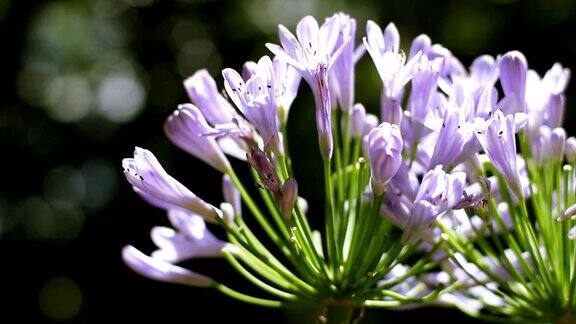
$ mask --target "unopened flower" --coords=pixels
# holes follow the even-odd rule
[[[282,214],[285,218],[289,218],[295,205],[298,198],[298,185],[295,179],[291,178],[284,183],[282,190],[282,196],[280,204]]]
[[[253,140],[252,130],[248,126],[246,121],[238,115],[232,106],[222,95],[219,91],[215,81],[210,74],[204,69],[198,71],[183,82],[192,103],[199,108],[208,123],[214,128],[210,133],[216,138],[221,149],[227,154],[243,160],[246,150],[246,145],[240,137],[246,139]]]
[[[551,157],[553,161],[562,161],[564,154],[564,149],[566,141],[566,136],[567,138],[566,131],[562,128],[559,127],[554,129],[553,128],[550,139],[551,149]]]
[[[352,108],[350,112],[350,124],[348,133],[350,137],[357,138],[361,137],[363,131],[366,115],[366,110],[362,104],[355,104]]]
[[[190,154],[198,158],[222,172],[225,172],[231,167],[229,162],[214,138],[207,135],[215,131],[206,121],[201,111],[195,106],[191,104],[183,104],[166,120],[165,129],[166,134],[174,144]]]
[[[371,181],[372,185],[372,189],[375,194],[379,195],[383,193],[386,185],[398,170],[402,161],[402,152],[403,142],[398,125],[394,125],[384,122],[372,130],[368,135],[368,148],[372,173]]]
[[[203,114],[210,123],[215,124],[223,124],[230,123],[235,116],[235,112],[234,109],[226,99],[219,92],[216,83],[207,70],[203,69],[193,74],[193,75],[184,81],[184,85],[193,104],[200,108]]]
[[[576,161],[576,138],[572,137],[570,137],[566,140],[565,147],[565,155],[568,162],[573,163]]]
[[[196,196],[187,188],[167,173],[162,167],[156,158],[150,151],[136,147],[134,154],[134,158],[127,158],[122,161],[125,176],[132,185],[146,194],[166,203],[188,210],[201,216],[208,221],[215,222],[218,216],[217,209]]]
[[[131,269],[140,274],[154,280],[186,285],[200,287],[211,287],[214,283],[213,279],[172,264],[166,261],[156,258],[147,256],[132,246],[126,246],[122,251],[122,256],[124,261]]]
[[[221,257],[221,251],[227,244],[218,239],[208,230],[202,217],[183,210],[174,209],[168,211],[168,218],[176,230],[166,227],[154,227],[151,232],[152,241],[160,248],[152,253],[152,257],[166,261],[175,264],[196,257]]]
[[[343,13],[338,13],[332,16],[336,18],[336,23],[340,32],[335,47],[343,46],[342,52],[336,60],[329,76],[334,94],[338,100],[339,105],[342,109],[347,111],[352,108],[354,101],[355,73],[354,74],[355,56],[354,40],[356,32],[356,20]]]
[[[241,215],[242,213],[241,196],[239,191],[233,183],[228,175],[224,175],[222,181],[222,190],[224,198],[224,201],[228,203],[232,206],[234,214]]]
[[[507,101],[503,107],[506,113],[526,112],[525,100],[526,88],[526,82],[527,64],[526,59],[523,54],[517,51],[511,51],[501,57],[499,63],[500,79]]]

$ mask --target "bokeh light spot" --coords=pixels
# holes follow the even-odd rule
[[[38,296],[39,306],[43,314],[52,320],[59,321],[64,321],[72,319],[78,315],[81,309],[82,303],[82,292],[76,283],[71,279],[63,277],[59,277],[48,280],[41,289]]]
[[[111,121],[121,123],[131,121],[140,111],[144,103],[144,90],[140,82],[131,75],[118,73],[110,75],[104,78],[101,83],[98,92],[98,108],[103,115]]]
[[[51,201],[61,201],[75,203],[81,202],[84,198],[86,193],[86,184],[82,174],[75,168],[68,166],[59,166],[49,171],[44,180],[44,192],[47,199]]]

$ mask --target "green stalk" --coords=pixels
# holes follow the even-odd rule
[[[224,285],[219,283],[215,283],[213,287],[222,293],[228,296],[241,301],[252,304],[265,307],[279,308],[284,307],[284,303],[280,301],[271,300],[260,298],[258,298],[241,293],[230,288]]]
[[[333,190],[331,178],[331,170],[330,161],[324,161],[324,176],[325,184],[326,206],[326,242],[328,253],[328,258],[334,275],[336,273],[338,266],[338,260],[340,259],[338,256],[338,250],[336,246],[335,228],[334,215],[335,209],[334,205]]]
[[[281,290],[271,286],[265,283],[252,274],[241,265],[235,258],[232,253],[224,249],[223,254],[227,261],[242,275],[251,282],[260,288],[269,293],[278,297],[289,300],[294,300],[298,299],[298,296]]]

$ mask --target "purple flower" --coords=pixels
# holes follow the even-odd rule
[[[159,281],[199,287],[209,287],[214,284],[214,280],[205,276],[188,270],[157,258],[147,256],[132,246],[130,245],[123,248],[122,253],[122,257],[125,263],[134,271],[148,278]]]
[[[348,135],[353,138],[360,138],[363,134],[363,130],[365,122],[366,114],[366,110],[362,104],[355,104],[350,111],[350,122]]]
[[[475,147],[470,142],[475,139],[472,125],[468,123],[460,123],[460,115],[456,110],[452,113],[447,113],[437,137],[433,152],[428,165],[429,170],[438,165],[442,165],[445,169],[451,164],[459,161],[463,153],[475,153],[465,149]]]
[[[230,123],[236,115],[234,109],[226,99],[219,92],[215,81],[210,75],[207,70],[203,69],[198,71],[190,77],[184,81],[184,85],[191,100],[202,112],[208,121],[213,125]]]
[[[565,97],[562,93],[550,96],[546,105],[544,109],[544,124],[550,127],[558,127],[562,125],[563,121],[565,106]]]
[[[463,189],[466,175],[462,172],[456,172],[449,174],[442,170],[441,166],[437,166],[436,168],[427,172],[423,178],[409,213],[406,220],[402,220],[404,232],[402,238],[403,242],[409,242],[421,236],[424,231],[434,222],[437,216],[458,204],[461,200],[463,195]]]
[[[279,202],[280,204],[280,209],[284,218],[289,218],[291,215],[298,197],[298,185],[296,180],[292,178],[288,178],[285,182],[282,189],[282,196]]]
[[[573,204],[566,209],[564,213],[560,218],[559,220],[563,221],[569,219],[573,218],[576,214],[576,204]]]
[[[176,230],[166,227],[154,227],[151,232],[151,236],[153,241],[159,249],[152,253],[153,258],[163,260],[173,264],[197,257],[222,257],[222,250],[227,244],[217,238],[208,230],[202,217],[180,209],[168,210],[168,218]]]
[[[134,154],[134,158],[127,158],[122,161],[125,175],[130,184],[152,199],[163,202],[159,204],[168,204],[188,210],[203,217],[206,220],[214,223],[219,215],[217,209],[196,196],[187,188],[167,173],[162,167],[156,158],[150,151],[136,147]]]
[[[421,55],[421,52],[418,53],[406,63],[406,58],[404,54],[399,52],[399,34],[394,24],[390,23],[383,33],[379,26],[372,21],[368,21],[366,28],[367,36],[363,38],[363,43],[371,57],[382,80],[384,88],[384,92],[383,96],[388,100],[395,100],[400,101],[403,88],[411,79],[414,66]]]
[[[544,86],[551,94],[555,95],[563,93],[565,90],[569,81],[571,72],[568,68],[563,68],[560,63],[555,63],[550,70],[548,70],[543,79]]]
[[[241,196],[239,191],[233,183],[228,175],[224,175],[222,181],[222,189],[225,202],[230,204],[233,208],[233,212],[237,215],[241,215],[242,213]]]
[[[576,160],[576,138],[572,137],[570,137],[566,140],[565,147],[565,152],[566,160],[570,163],[574,163]]]
[[[576,238],[576,226],[574,226],[569,230],[568,234],[568,238],[572,240],[575,240]]]
[[[372,189],[375,194],[379,195],[383,193],[388,182],[397,172],[402,162],[402,154],[403,142],[398,125],[391,124],[384,122],[369,132],[367,140],[372,175],[371,177]]]
[[[525,103],[526,85],[527,62],[523,54],[517,51],[512,51],[503,55],[500,59],[499,63],[500,77],[500,81],[507,101],[503,108],[507,114],[526,111]]]
[[[567,138],[566,132],[563,128],[559,127],[553,129],[550,138],[551,156],[552,161],[558,162],[562,161],[564,154],[564,149],[566,141],[566,136]]]
[[[391,100],[386,97],[384,92],[382,92],[381,97],[381,121],[388,122],[392,124],[401,125],[403,116],[403,111],[398,100]]]
[[[432,44],[431,40],[426,34],[421,34],[414,39],[410,48],[409,57],[411,59],[418,55],[419,52],[431,60],[434,60],[440,58],[442,63],[440,70],[440,76],[444,78],[448,76],[462,76],[466,74],[465,69],[460,61],[445,47],[439,44]]]
[[[530,136],[535,134],[539,126],[546,125],[552,128],[558,127],[562,124],[565,106],[565,100],[564,91],[567,85],[569,79],[570,73],[569,69],[564,69],[560,64],[556,63],[542,78],[533,70],[528,70],[526,78],[526,104],[530,117]]]
[[[401,238],[402,242],[409,243],[420,237],[423,231],[427,228],[433,223],[436,218],[435,209],[433,205],[429,202],[424,200],[419,200],[414,203],[411,210],[410,209],[410,214],[404,226],[404,230]]]
[[[367,135],[370,131],[379,125],[379,121],[377,116],[373,114],[367,113],[365,116],[363,129],[362,130],[362,136],[363,136]]]
[[[253,140],[252,130],[246,121],[238,115],[232,106],[220,93],[214,80],[206,70],[200,70],[184,81],[184,85],[193,104],[199,108],[209,124],[215,128],[212,133],[213,137],[217,138],[218,144],[225,153],[240,159],[245,159],[245,155],[247,148],[243,139]]]
[[[475,134],[483,149],[494,166],[504,177],[513,193],[519,198],[524,197],[517,165],[516,147],[515,136],[516,128],[514,116],[510,114],[505,116],[499,109],[492,116],[489,120],[477,124],[478,129]]]
[[[330,75],[331,83],[333,92],[337,98],[340,106],[343,110],[347,111],[353,107],[354,100],[355,72],[354,74],[355,56],[354,40],[356,32],[356,20],[343,13],[337,13],[332,17],[335,17],[340,30],[339,36],[335,46],[337,48],[343,46],[342,52],[335,62]]]
[[[276,154],[283,154],[283,150],[279,133],[278,118],[277,89],[274,70],[272,62],[268,56],[264,56],[259,60],[255,73],[245,82],[239,74],[232,69],[227,68],[222,71],[225,81],[225,88],[229,96],[242,113],[254,126],[263,137],[265,145],[269,145]]]
[[[346,38],[341,46],[336,48],[340,31],[336,16],[327,19],[321,27],[312,16],[306,16],[297,25],[297,38],[287,29],[279,24],[279,36],[282,47],[274,44],[265,44],[278,58],[295,67],[311,87],[315,96],[316,112],[316,120],[321,154],[324,160],[332,159],[333,143],[331,121],[331,100],[329,91],[328,72],[340,55],[344,47],[350,40]]]
[[[277,88],[278,104],[280,122],[285,124],[287,121],[289,111],[293,101],[297,95],[297,94],[301,79],[301,75],[295,68],[279,58],[276,57],[272,60],[273,64]]]
[[[200,159],[221,172],[225,172],[230,168],[230,164],[223,152],[214,138],[206,135],[210,134],[216,131],[206,121],[201,111],[195,106],[191,104],[183,104],[168,118],[164,128],[167,136],[174,144],[188,153]]]
[[[422,123],[427,119],[430,113],[429,104],[433,95],[436,91],[439,73],[442,61],[442,59],[429,60],[426,56],[421,56],[416,62],[413,69],[412,84],[412,90],[410,94],[408,107],[414,119]]]
[[[445,211],[451,208],[461,201],[463,194],[463,188],[466,176],[465,172],[454,172],[449,174],[442,170],[441,166],[437,166],[432,170],[428,171],[424,176],[421,183],[417,194],[414,201],[425,200],[433,204],[435,209],[436,215]]]

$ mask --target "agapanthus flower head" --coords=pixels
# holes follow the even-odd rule
[[[515,50],[496,57],[484,55],[474,59],[468,71],[448,49],[422,34],[414,39],[407,57],[400,48],[400,32],[392,22],[384,30],[369,20],[361,46],[355,48],[356,20],[341,12],[326,19],[321,25],[309,15],[296,24],[296,36],[283,26],[279,26],[279,45],[266,44],[276,56],[246,62],[240,73],[230,68],[222,71],[227,96],[219,94],[219,87],[206,70],[200,70],[183,83],[192,103],[182,105],[166,120],[166,135],[180,148],[223,173],[221,181],[223,200],[216,207],[202,200],[165,171],[151,152],[137,147],[133,158],[123,160],[125,175],[135,192],[150,204],[166,210],[172,227],[153,227],[151,236],[158,249],[147,255],[128,245],[122,255],[129,268],[155,280],[216,289],[232,298],[267,307],[321,306],[320,319],[334,320],[333,314],[353,314],[362,307],[413,308],[423,304],[454,305],[472,316],[527,322],[570,322],[576,313],[576,172],[576,140],[561,127],[565,105],[565,90],[571,72],[557,63],[542,77],[528,67],[525,56]],[[295,155],[308,141],[296,142],[297,151],[288,137],[289,113],[302,77],[314,93],[317,135],[322,159],[324,205],[308,208],[308,201],[299,194],[312,191],[315,181],[302,181],[300,168],[319,165]],[[230,288],[215,279],[185,269],[180,262],[222,256],[228,264],[267,294],[257,298]],[[355,99],[355,64],[366,48],[382,81],[379,117]],[[252,177],[246,185],[225,154],[239,158]],[[320,210],[325,214],[323,228],[315,228],[321,220]],[[309,211],[314,211],[314,222],[309,222]],[[252,231],[256,223],[262,231]]]

